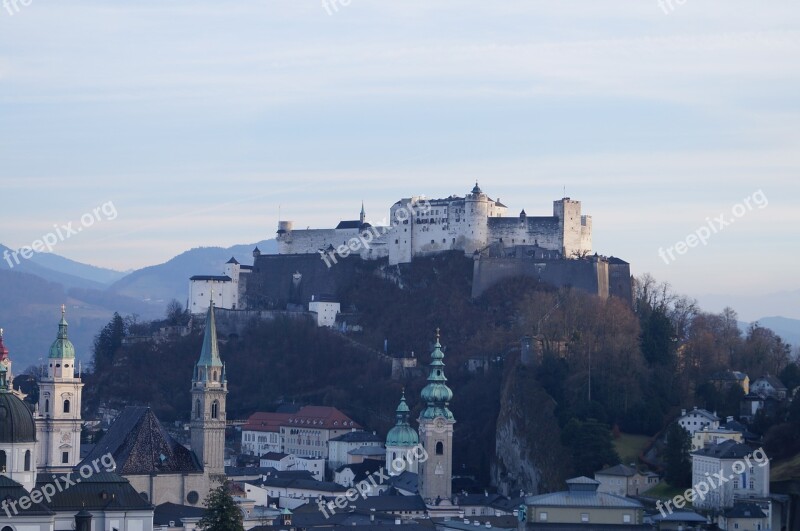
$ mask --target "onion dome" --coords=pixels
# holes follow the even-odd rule
[[[6,367],[0,365],[0,444],[7,443],[27,443],[36,441],[36,431],[32,413],[22,400],[12,393],[8,387]]]
[[[420,441],[417,432],[409,425],[409,417],[410,411],[407,405],[404,393],[397,408],[396,413],[397,421],[395,426],[388,432],[386,442],[387,447],[393,446],[410,447],[417,445]]]
[[[65,314],[66,310],[64,305],[62,305],[62,317],[59,323],[59,329],[57,338],[51,346],[49,353],[49,358],[70,359],[75,359],[75,350],[73,345],[69,339],[67,334],[68,324],[65,319]]]
[[[476,180],[475,186],[472,190],[471,194],[481,194],[482,192],[481,188],[479,186],[477,181]]]
[[[428,383],[423,389],[421,393],[421,398],[428,405],[421,413],[420,418],[425,419],[433,419],[439,417],[443,417],[449,420],[454,420],[454,417],[448,406],[453,397],[453,391],[446,385],[447,379],[444,374],[444,355],[441,349],[440,338],[438,328],[437,330],[436,341],[431,357],[430,372],[428,378]]]

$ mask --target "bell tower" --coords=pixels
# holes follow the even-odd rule
[[[227,383],[224,364],[220,360],[215,321],[213,299],[208,309],[203,343],[199,360],[196,364],[192,381],[191,446],[195,454],[200,461],[207,476],[224,476],[224,459]]]
[[[441,349],[439,330],[437,329],[434,349],[432,353],[428,383],[421,392],[421,398],[427,405],[419,415],[419,439],[428,455],[428,460],[419,463],[419,493],[428,506],[450,505],[450,500],[452,493],[452,457],[454,416],[449,409],[449,404],[453,397],[451,389],[446,385],[447,379],[444,374],[444,355]]]
[[[53,473],[69,471],[80,462],[80,442],[82,423],[81,414],[82,384],[80,376],[75,377],[75,349],[68,337],[68,324],[65,318],[66,308],[62,305],[62,314],[56,339],[50,348],[47,364],[47,375],[42,378],[39,384],[40,395],[35,418],[38,446],[37,466],[44,471]]]

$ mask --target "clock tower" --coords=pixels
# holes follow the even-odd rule
[[[43,471],[55,473],[71,471],[80,461],[80,441],[82,424],[81,413],[82,383],[80,377],[75,377],[75,349],[68,337],[68,324],[65,319],[65,308],[62,304],[62,314],[57,337],[50,349],[47,361],[47,375],[42,377],[39,385],[40,395],[35,417],[38,446],[37,466]]]
[[[428,506],[450,505],[452,477],[452,457],[454,416],[448,408],[454,394],[446,384],[447,380],[444,374],[444,355],[441,349],[439,332],[437,328],[435,345],[432,353],[428,383],[421,392],[422,401],[427,405],[419,415],[419,439],[429,457],[425,462],[419,463],[419,493]]]

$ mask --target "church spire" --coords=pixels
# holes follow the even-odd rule
[[[196,365],[196,369],[195,382],[202,381],[216,380],[213,376],[217,373],[211,369],[222,369],[223,365],[219,353],[214,310],[213,299],[209,305],[206,321],[204,336],[200,357]]]
[[[430,371],[428,378],[428,383],[423,389],[421,393],[421,398],[428,405],[422,412],[420,418],[431,419],[438,417],[443,417],[446,419],[455,419],[448,406],[453,397],[453,391],[446,385],[447,379],[444,373],[444,355],[441,349],[439,328],[436,333],[436,340],[431,357]]]
[[[362,199],[362,204],[360,214],[360,224],[363,225],[364,225],[365,221],[365,216],[366,216],[365,212],[364,203]]]
[[[68,324],[65,318],[66,308],[62,303],[61,310],[61,319],[58,326],[57,338],[51,346],[49,353],[49,358],[70,359],[75,359],[75,350],[73,345],[68,338]]]

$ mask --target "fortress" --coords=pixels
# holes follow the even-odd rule
[[[445,251],[461,251],[468,256],[482,253],[492,244],[511,249],[517,246],[534,246],[563,258],[574,258],[588,255],[592,249],[592,217],[581,214],[581,203],[567,197],[553,201],[553,216],[528,216],[523,209],[518,216],[508,218],[506,206],[486,195],[476,183],[471,192],[463,197],[453,195],[443,199],[428,199],[423,196],[415,196],[397,201],[390,209],[389,221],[384,220],[380,226],[373,226],[366,222],[363,204],[359,220],[341,221],[334,229],[316,229],[294,230],[292,221],[279,221],[277,237],[279,254],[284,255],[319,253],[330,262],[341,256],[357,254],[366,260],[388,258],[390,265],[410,263],[414,257],[436,254]]]
[[[306,308],[315,296],[336,297],[342,287],[350,284],[357,278],[362,261],[375,261],[377,267],[389,266],[404,268],[416,258],[454,252],[473,261],[472,296],[477,297],[502,280],[514,277],[527,277],[556,287],[569,286],[603,297],[616,296],[631,303],[632,291],[629,263],[617,258],[592,254],[592,217],[582,214],[580,202],[567,197],[554,201],[552,216],[528,216],[523,209],[518,216],[507,216],[508,207],[484,193],[477,183],[464,197],[455,195],[442,199],[429,199],[422,195],[399,200],[390,207],[389,217],[374,225],[367,222],[363,205],[358,219],[340,221],[335,228],[294,230],[292,221],[279,220],[277,233],[278,255],[263,254],[255,248],[253,266],[241,266],[232,257],[221,276],[200,275],[191,278],[190,307],[193,313],[207,306],[211,290],[219,294],[220,307],[238,310],[285,310],[288,306]]]

